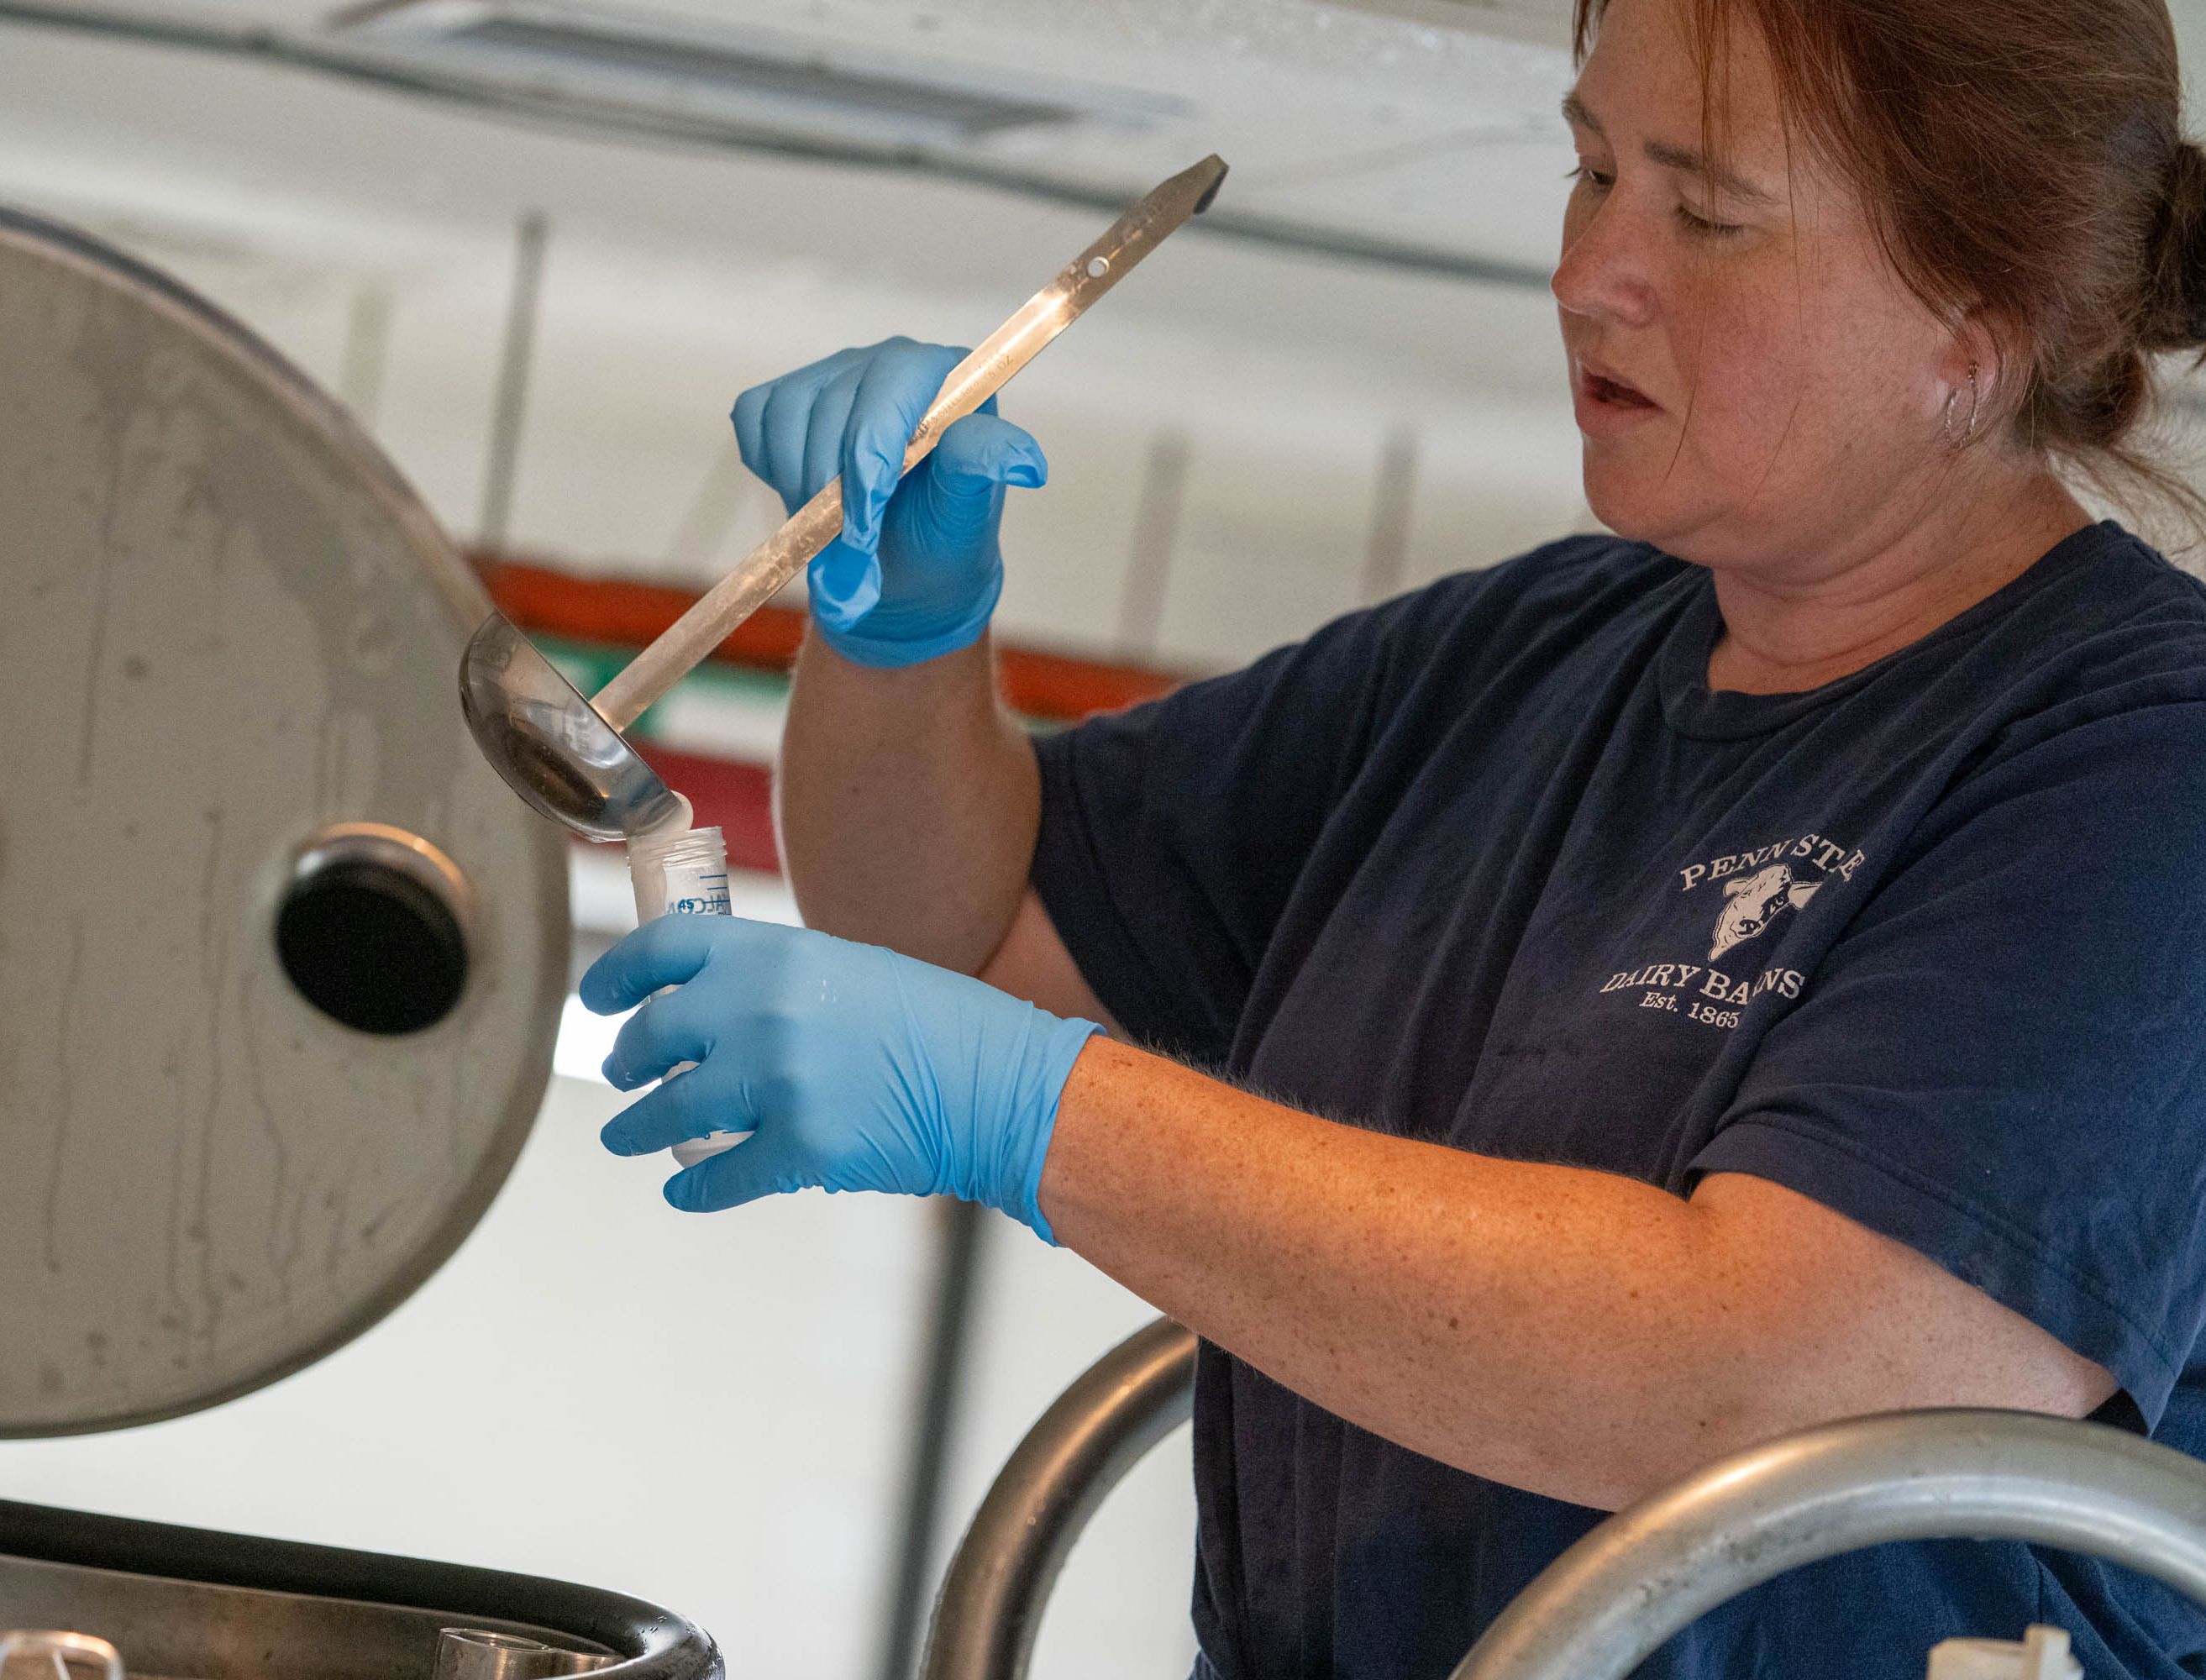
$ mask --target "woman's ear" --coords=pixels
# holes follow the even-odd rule
[[[1961,405],[1974,411],[1974,432],[1981,436],[1997,416],[2013,413],[2019,336],[2007,322],[1987,309],[1973,307],[1963,313],[1954,326],[1952,339],[1940,371],[1950,389],[1959,393]]]

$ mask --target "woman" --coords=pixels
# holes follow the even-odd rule
[[[677,1207],[712,1209],[803,1186],[953,1194],[1011,1211],[1201,1332],[1197,1621],[1207,1675],[1440,1676],[1536,1571],[1607,1510],[1750,1442],[1841,1415],[1952,1403],[2099,1416],[2206,1451],[2206,592],[2071,495],[2071,478],[2132,468],[2151,354],[2206,341],[2206,159],[2181,140],[2173,40],[2156,0],[1581,0],[1577,171],[1555,280],[1593,509],[1618,537],[1575,539],[1345,619],[1242,672],[1031,748],[994,701],[985,640],[1003,488],[1045,476],[1034,441],[993,414],[971,418],[897,489],[901,443],[957,353],[899,343],[844,354],[744,396],[734,416],[747,460],[794,504],[841,470],[849,524],[813,575],[815,623],[790,718],[781,800],[791,874],[816,933],[682,921],[647,928],[599,963],[584,996],[608,1010],[686,981],[625,1028],[608,1071],[629,1088],[698,1060],[606,1129],[619,1153],[754,1127],[751,1141],[669,1183]],[[2158,1585],[2019,1544],[1888,1546],[1780,1578],[1680,1635],[1646,1673],[1916,1676],[1936,1640],[2060,1623],[2091,1675],[2201,1672],[2203,1619]]]

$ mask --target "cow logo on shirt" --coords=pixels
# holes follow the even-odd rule
[[[1789,865],[1774,864],[1750,876],[1726,882],[1724,888],[1726,897],[1716,922],[1709,960],[1712,963],[1732,949],[1766,931],[1785,911],[1802,909],[1820,889],[1821,883],[1798,882]]]
[[[1742,1023],[1746,1006],[1769,994],[1787,1003],[1801,998],[1809,975],[1778,959],[1756,963],[1749,973],[1733,974],[1717,964],[1804,909],[1833,881],[1851,882],[1868,861],[1864,852],[1820,833],[1799,834],[1685,865],[1678,871],[1679,893],[1689,896],[1702,885],[1718,888],[1718,905],[1706,963],[1683,961],[1678,950],[1637,953],[1639,960],[1611,974],[1599,991],[1636,999],[1637,1007],[1719,1029],[1734,1029]],[[1708,924],[1689,908],[1671,938],[1690,949]]]

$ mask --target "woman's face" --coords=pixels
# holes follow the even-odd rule
[[[1613,530],[1705,564],[1812,575],[1841,570],[1905,507],[1919,508],[1947,457],[1940,424],[1957,386],[1956,431],[1969,414],[1968,354],[1890,268],[1853,191],[1786,133],[1768,57],[1754,29],[1742,25],[1727,47],[1723,157],[1704,156],[1702,80],[1676,0],[1612,0],[1566,111],[1581,163],[1565,213],[1563,257],[1554,280],[1583,446],[1584,485],[1594,513]]]

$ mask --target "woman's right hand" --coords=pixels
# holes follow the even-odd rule
[[[869,348],[848,349],[742,394],[731,415],[744,463],[778,492],[792,514],[839,474],[844,486],[844,524],[841,536],[810,563],[809,583],[814,623],[822,638],[845,658],[873,668],[897,668],[931,659],[979,640],[1001,591],[1002,563],[998,536],[1005,486],[1036,488],[1047,480],[1047,462],[1032,436],[996,415],[994,399],[946,430],[933,454],[898,481],[909,438],[964,351],[896,337]]]

